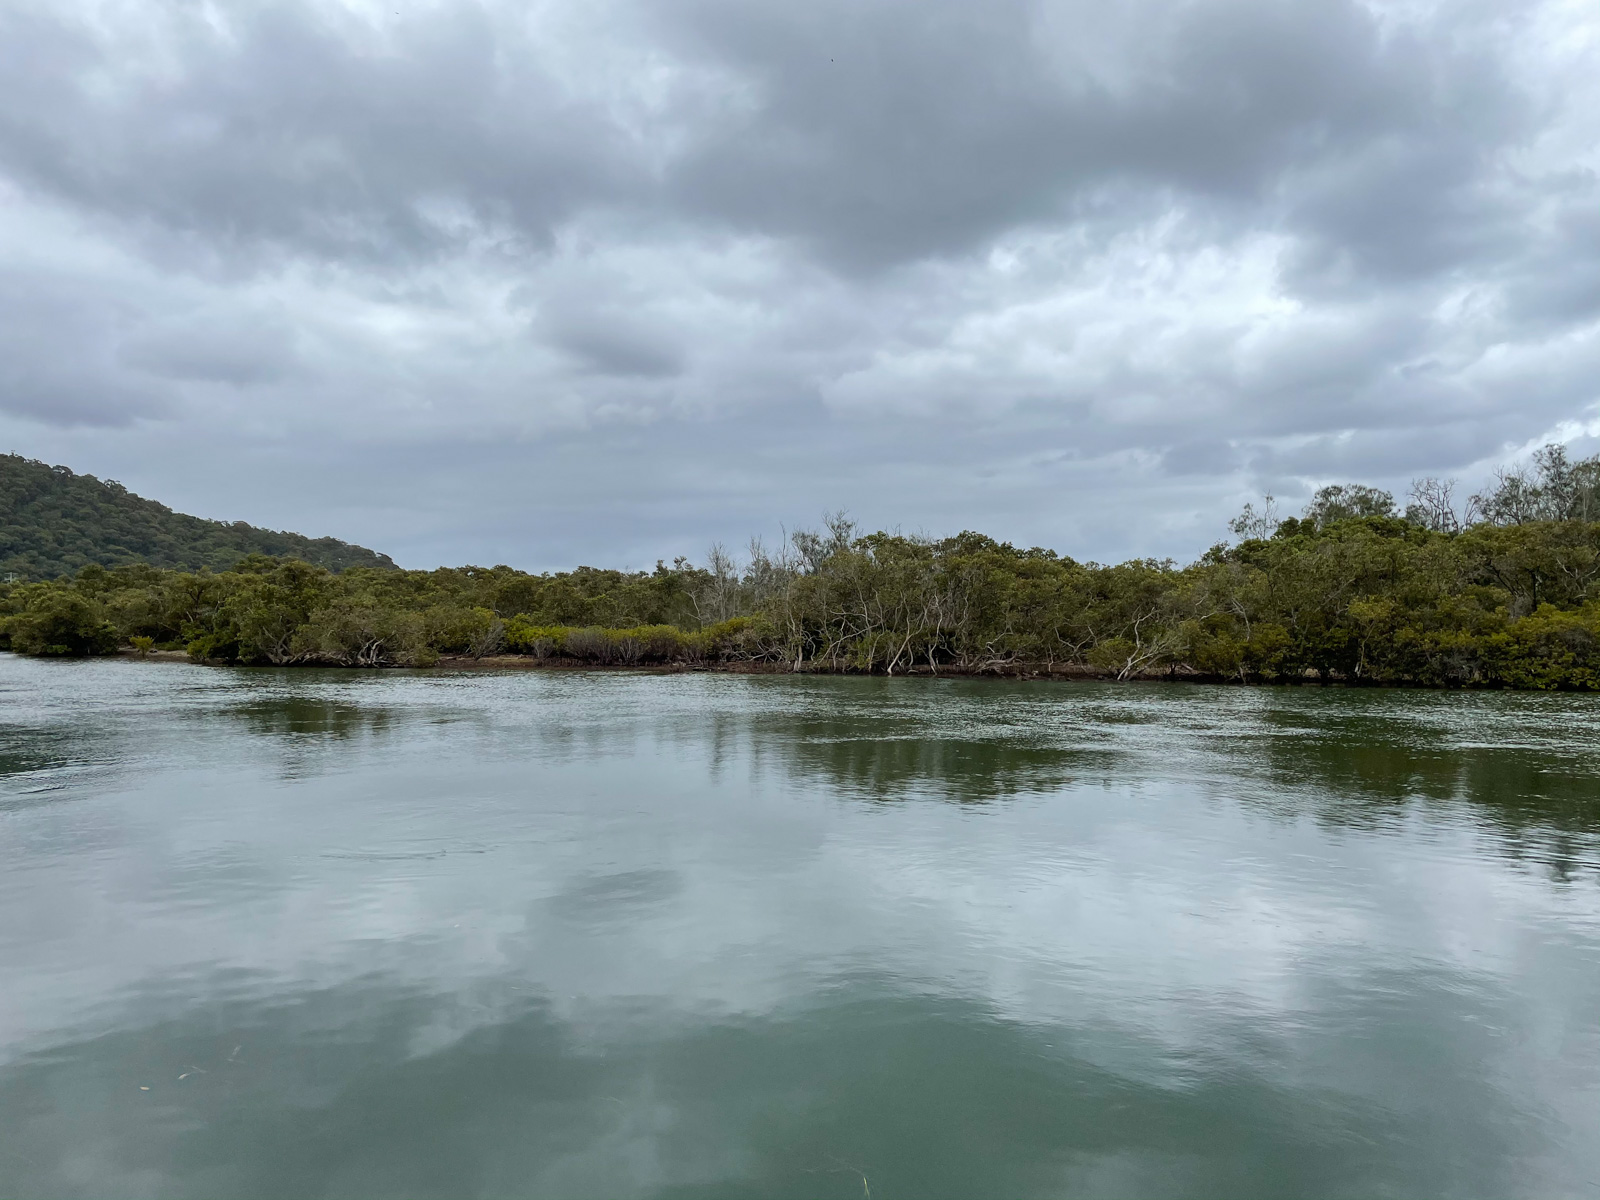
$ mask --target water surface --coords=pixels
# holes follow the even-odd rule
[[[0,656],[0,1194],[23,1197],[1175,1197],[1600,1196],[1600,702],[1580,696],[538,672],[483,675],[223,670],[128,661],[51,663]]]

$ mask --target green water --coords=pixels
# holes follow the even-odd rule
[[[1600,701],[1575,696],[557,673],[468,675],[231,671],[133,662],[47,663],[0,656],[0,1195],[23,1197],[1426,1197],[1600,1195]]]

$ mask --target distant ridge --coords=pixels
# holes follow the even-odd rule
[[[330,537],[312,539],[298,534],[257,528],[242,522],[226,523],[178,513],[157,502],[134,495],[120,484],[12,454],[0,455],[0,579],[47,579],[73,573],[93,562],[108,567],[142,563],[168,568],[225,570],[250,553],[296,558],[337,571],[352,567],[398,568],[389,556]]]

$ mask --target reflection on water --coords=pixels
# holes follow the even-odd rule
[[[809,1004],[756,1015],[649,1024],[649,1011],[596,1012],[577,1024],[539,996],[456,997],[496,1014],[442,1045],[417,1047],[431,1029],[458,1018],[429,996],[367,985],[287,996],[270,1006],[215,1010],[115,1034],[15,1068],[0,1103],[7,1129],[28,1129],[27,1153],[125,1180],[116,1190],[179,1195],[269,1194],[258,1164],[271,1164],[270,1194],[283,1195],[822,1196],[898,1195],[1290,1196],[1376,1193],[1510,1195],[1524,1189],[1517,1157],[1540,1139],[1436,1026],[1480,1016],[1453,991],[1426,983],[1379,1009],[1354,1062],[1328,1055],[1332,1077],[1282,1081],[1253,1061],[1248,1031],[1238,1029],[1233,1062],[1175,1063],[1163,1079],[1105,1064],[1160,1054],[1133,1029],[1051,1030],[1005,1020],[972,998],[907,995],[893,978],[839,980]],[[1337,1079],[1358,1070],[1396,1107],[1351,1106]],[[66,1105],[84,1121],[72,1134],[46,1115]],[[1443,1118],[1454,1127],[1446,1144],[1429,1127]],[[1385,1054],[1397,1047],[1407,1057],[1404,1071]]]
[[[796,737],[757,735],[791,770],[851,795],[880,800],[902,800],[935,794],[963,802],[980,802],[1019,793],[1036,792],[1066,785],[1086,770],[1103,769],[1112,760],[1112,754],[1044,745],[1009,744],[1002,741],[921,738],[863,737],[801,727]]]
[[[0,1192],[21,1196],[1468,1196],[1594,1195],[1600,1148],[1600,714],[1585,697],[697,676],[226,671],[143,663],[50,664],[0,657]]]
[[[1378,692],[1367,705],[1352,705],[1340,693],[1312,694],[1296,710],[1269,714],[1263,724],[1288,736],[1262,738],[1276,785],[1291,787],[1308,776],[1325,782],[1331,792],[1371,806],[1375,811],[1420,798],[1467,801],[1491,811],[1508,828],[1542,825],[1591,831],[1600,830],[1594,730],[1587,702],[1523,696],[1444,696]]]
[[[30,775],[64,767],[85,757],[89,748],[85,740],[49,728],[0,727],[0,776],[15,775]]]
[[[395,715],[385,708],[359,705],[348,701],[290,694],[237,703],[221,711],[243,722],[255,733],[295,737],[327,737],[346,739],[358,735],[382,734],[390,728]]]

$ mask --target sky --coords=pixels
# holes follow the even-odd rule
[[[0,0],[0,448],[122,482],[183,512],[359,541],[410,565],[640,566],[806,525],[841,507],[865,527],[941,535],[967,528],[1097,561],[1201,553],[1245,502],[1270,491],[1291,512],[1321,484],[1361,479],[1403,493],[1418,476],[1458,477],[1464,493],[1547,440],[1600,452],[1600,8],[1590,0],[806,0],[320,0]]]

